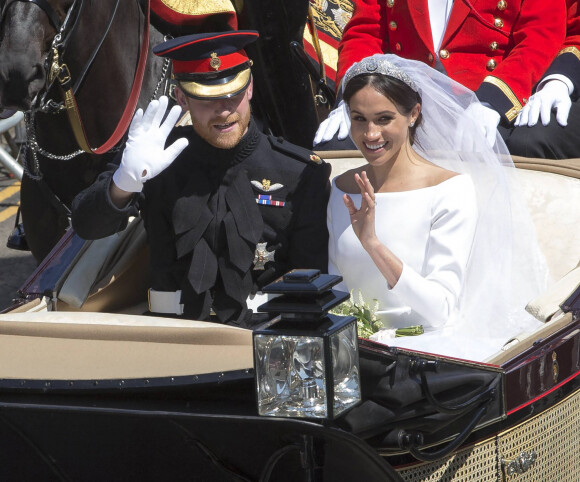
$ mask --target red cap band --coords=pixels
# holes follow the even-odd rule
[[[231,54],[223,55],[217,55],[213,57],[197,60],[186,61],[172,60],[174,74],[187,73],[204,73],[217,72],[241,65],[242,63],[250,61],[244,50],[240,50]]]

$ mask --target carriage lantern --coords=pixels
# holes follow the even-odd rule
[[[258,414],[264,416],[333,419],[358,403],[361,399],[356,318],[349,316],[338,316],[327,313],[330,309],[348,298],[350,294],[330,289],[343,277],[322,274],[317,270],[294,270],[264,288],[265,293],[281,295],[260,306],[259,311],[279,314],[272,322],[254,332],[253,337],[257,392]]]

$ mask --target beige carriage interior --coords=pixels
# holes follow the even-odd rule
[[[148,252],[142,223],[135,219],[124,232],[98,241],[86,242],[70,269],[64,274],[52,299],[35,300],[0,316],[0,353],[4,354],[0,370],[0,378],[82,379],[133,378],[202,373],[247,369],[253,367],[251,331],[211,323],[142,316],[146,309]],[[515,159],[518,175],[538,233],[540,244],[555,282],[548,291],[529,303],[527,310],[546,323],[535,333],[523,333],[488,359],[489,363],[500,365],[531,345],[536,340],[555,332],[571,321],[571,316],[559,312],[559,304],[571,294],[580,282],[580,161],[552,161],[536,159]],[[319,153],[333,166],[333,177],[364,162],[358,150]]]

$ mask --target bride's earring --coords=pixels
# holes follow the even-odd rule
[[[410,124],[410,127],[414,127],[415,123],[413,120]]]

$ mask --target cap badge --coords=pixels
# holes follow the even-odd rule
[[[211,54],[210,67],[211,67],[217,71],[220,67],[221,65],[221,61],[218,56],[216,52],[212,52]]]
[[[271,180],[265,179],[264,178],[261,182],[256,180],[251,180],[251,184],[257,189],[260,191],[265,192],[269,192],[276,191],[284,187],[282,184],[278,183],[274,183],[272,184]]]
[[[266,262],[274,261],[275,251],[268,251],[266,247],[268,243],[264,242],[262,243],[257,243],[254,258],[254,270],[264,270]]]

